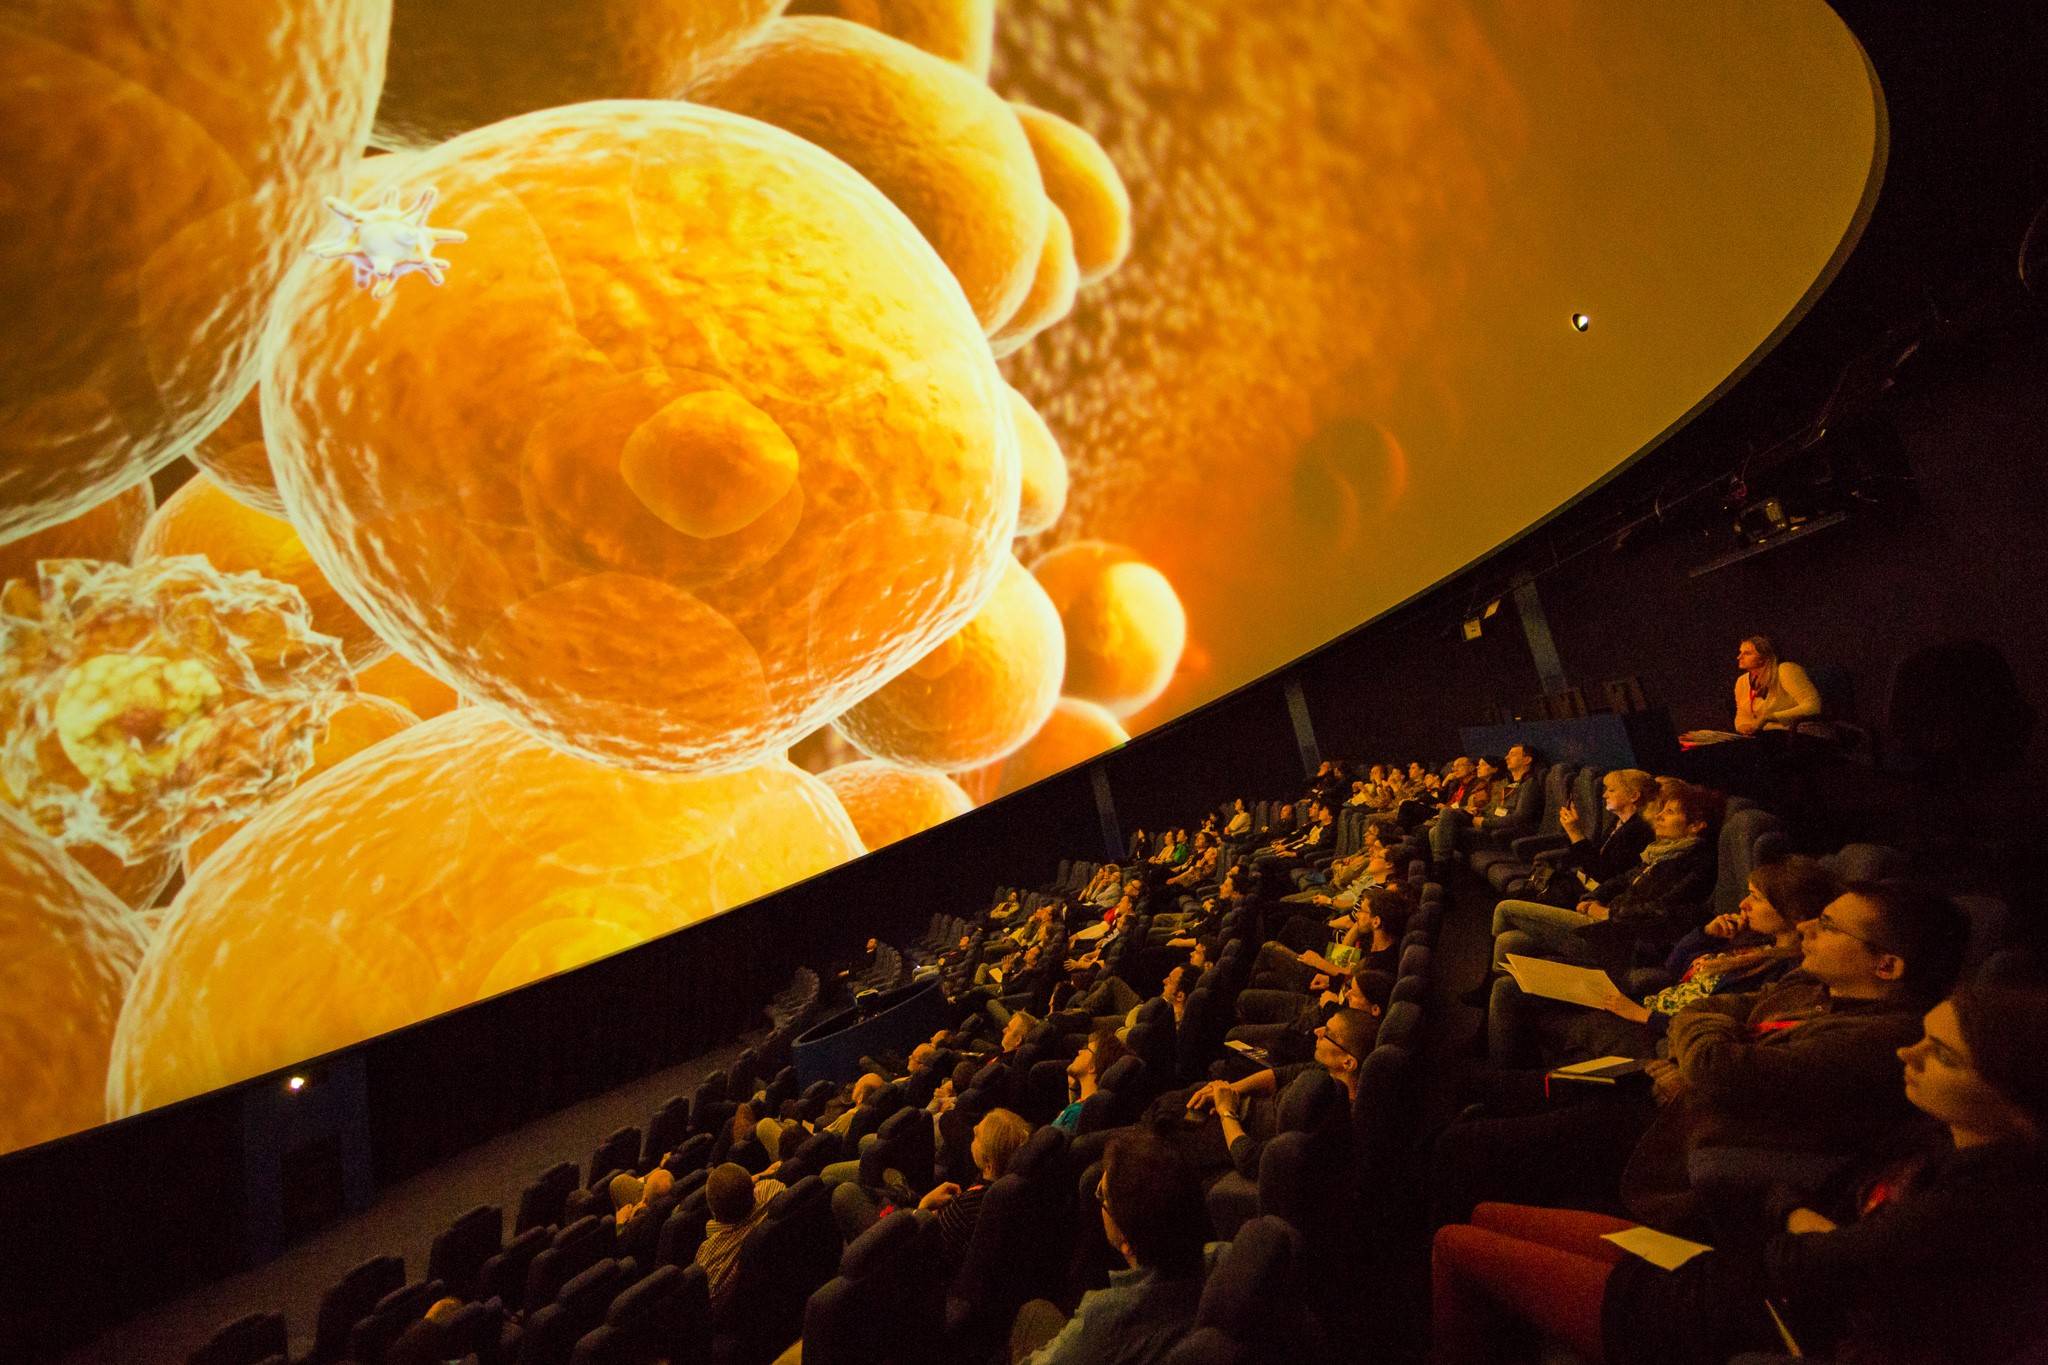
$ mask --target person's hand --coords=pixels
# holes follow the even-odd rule
[[[1321,906],[1327,907],[1333,905],[1333,901],[1331,897],[1325,894],[1317,894],[1312,897],[1312,903]]]
[[[1213,1081],[1197,1089],[1187,1100],[1185,1108],[1190,1115],[1198,1114],[1214,1106],[1216,1102],[1216,1094],[1219,1089],[1228,1087],[1222,1081]]]
[[[1611,914],[1610,908],[1596,901],[1589,901],[1582,904],[1581,910],[1591,921],[1598,922],[1607,920]]]
[[[1241,1113],[1242,1098],[1235,1089],[1227,1085],[1221,1085],[1214,1096],[1214,1107],[1219,1119],[1237,1121]]]
[[[1746,736],[1753,736],[1762,728],[1759,722],[1749,716],[1738,716],[1734,722],[1734,728],[1737,733]]]
[[[1744,917],[1739,913],[1728,913],[1716,916],[1704,926],[1704,932],[1711,936],[1726,939],[1736,936],[1744,927]]]
[[[1579,815],[1574,805],[1568,803],[1560,808],[1559,814],[1560,826],[1569,835],[1577,836],[1581,831],[1581,824]]]
[[[1311,992],[1318,992],[1329,989],[1331,979],[1327,973],[1319,973],[1310,979],[1309,988]]]
[[[1826,1233],[1836,1230],[1838,1224],[1809,1208],[1801,1207],[1789,1211],[1784,1227],[1788,1233],[1799,1234]]]
[[[1617,1016],[1635,1023],[1646,1023],[1652,1012],[1617,989],[1609,992],[1599,1003],[1598,1007]]]
[[[1196,946],[1196,941],[1193,937],[1183,936],[1168,939],[1165,946],[1177,949],[1191,949]]]
[[[1653,1096],[1659,1105],[1672,1103],[1684,1092],[1684,1083],[1675,1062],[1661,1059],[1652,1061],[1645,1068],[1652,1081]]]
[[[954,1182],[944,1182],[934,1187],[919,1200],[917,1208],[922,1211],[932,1211],[943,1207],[959,1196],[961,1189],[960,1185]]]

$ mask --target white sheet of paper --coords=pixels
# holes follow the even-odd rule
[[[1713,1250],[1710,1246],[1669,1235],[1651,1228],[1638,1226],[1622,1232],[1606,1234],[1603,1238],[1625,1251],[1667,1271],[1675,1270],[1699,1254]]]
[[[1524,993],[1586,1006],[1595,1006],[1618,989],[1605,972],[1601,970],[1509,953],[1506,959],[1507,970]]]
[[[1608,1066],[1625,1064],[1633,1060],[1622,1056],[1606,1056],[1575,1064],[1560,1067],[1553,1069],[1560,1074],[1576,1074],[1597,1071]]]

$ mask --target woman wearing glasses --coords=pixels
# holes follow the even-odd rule
[[[1500,1360],[1503,1330],[1516,1318],[1563,1342],[1593,1365],[1719,1365],[1740,1351],[1789,1351],[1875,1365],[2033,1361],[2048,1336],[2048,1156],[2048,991],[2039,984],[1968,984],[1924,1015],[1919,1040],[1899,1049],[1905,1093],[1921,1120],[1805,1202],[1770,1209],[1758,1251],[1709,1250],[1666,1272],[1603,1240],[1636,1225],[1600,1214],[1496,1204],[1481,1205],[1470,1224],[1440,1229],[1433,1250],[1433,1359],[1440,1365]]]

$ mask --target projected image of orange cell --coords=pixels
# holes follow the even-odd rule
[[[987,78],[991,62],[996,15],[995,0],[793,0],[789,13],[831,15],[869,27],[957,64],[979,78]]]
[[[1064,457],[1052,432],[1030,402],[1012,388],[1008,395],[1019,438],[1022,478],[1018,531],[1020,535],[1035,534],[1051,528],[1059,519],[1069,492],[1069,476]]]
[[[639,944],[857,856],[863,846],[837,799],[822,782],[777,758],[746,770],[704,776],[636,771],[592,763],[541,743],[482,708],[466,708],[406,729],[299,787],[213,853],[181,890],[143,962],[114,1038],[108,1112],[130,1114],[358,1041]]]
[[[1012,560],[996,591],[962,629],[871,696],[839,716],[835,727],[867,756],[915,767],[964,770],[1010,753],[1038,731],[1058,699],[1065,659],[1060,617],[1032,574]]]
[[[310,765],[298,779],[299,785],[364,750],[419,722],[417,717],[401,705],[378,696],[360,695],[346,702],[329,717],[325,732],[314,747]],[[185,844],[182,867],[187,878],[231,836],[246,825],[247,820],[223,820],[205,828]],[[288,793],[278,792],[279,799]]]
[[[150,484],[143,481],[61,523],[0,545],[0,583],[16,579],[33,582],[39,562],[46,559],[91,559],[126,562],[156,504]]]
[[[225,573],[250,572],[297,589],[306,602],[315,630],[339,639],[350,668],[362,668],[385,656],[389,649],[339,596],[313,561],[290,522],[260,511],[230,496],[210,477],[203,473],[187,481],[168,497],[150,520],[135,550],[138,560],[197,554]]]
[[[72,860],[119,901],[130,909],[141,910],[157,905],[181,869],[182,855],[176,846],[167,846],[134,863],[125,862],[112,852],[93,844],[76,844],[64,850]]]
[[[372,142],[391,150],[424,149],[461,133],[521,114],[592,100],[678,98],[704,64],[745,41],[782,9],[787,0],[394,0],[388,63]]]
[[[379,661],[356,673],[354,680],[359,692],[395,702],[423,721],[456,709],[462,702],[456,691],[398,653],[389,653]]]
[[[8,169],[0,257],[0,542],[68,520],[168,464],[226,418],[254,381],[257,346],[274,293],[320,223],[322,195],[339,191],[369,132],[389,25],[390,0],[69,0],[0,9],[0,165]]]
[[[261,428],[260,393],[254,388],[225,420],[187,454],[226,493],[247,506],[277,518],[286,516],[282,501],[277,492]]]
[[[45,1141],[102,1122],[109,1053],[118,1012],[144,948],[144,932],[127,910],[17,812],[0,805],[0,1068],[8,1078],[7,1104],[0,1106],[0,1153]]]
[[[828,770],[821,778],[839,799],[869,852],[927,829],[972,809],[974,802],[958,784],[944,774],[872,760],[862,760]]]
[[[1093,701],[1120,716],[1134,714],[1161,694],[1172,677],[1187,641],[1187,616],[1171,583],[1126,547],[1098,541],[1078,541],[1059,548],[1033,563],[1032,570],[1061,616],[1066,640],[1065,693]]]
[[[1130,737],[1115,716],[1094,703],[1063,696],[1038,732],[1019,749],[998,763],[961,775],[961,785],[971,794],[982,794],[983,800],[1010,793],[1123,745]]]
[[[692,86],[689,99],[775,124],[827,150],[860,172],[912,220],[949,267],[984,326],[994,331],[1015,312],[1030,288],[1046,237],[1049,205],[1028,140],[1007,106],[979,79],[947,61],[863,25],[828,17],[796,17],[777,21],[755,42],[712,68]]]
[[[390,184],[404,195],[437,187],[436,222],[469,234],[443,289],[408,280],[385,301],[367,299],[340,265],[302,272],[280,306],[263,387],[263,425],[283,499],[317,564],[377,633],[461,691],[551,743],[601,761],[675,771],[747,766],[827,722],[957,631],[992,592],[1008,561],[1020,489],[1017,438],[1002,383],[971,309],[915,226],[845,164],[772,126],[693,104],[617,102],[563,108],[502,122],[416,155]]]
[[[0,793],[61,845],[93,845],[129,864],[156,859],[209,822],[245,815],[294,780],[310,761],[313,743],[331,712],[349,697],[350,683],[338,641],[312,630],[302,597],[284,585],[250,573],[224,574],[196,556],[124,564],[87,560],[43,561],[36,582],[11,581],[0,594]]]

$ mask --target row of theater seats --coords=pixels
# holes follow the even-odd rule
[[[1073,1138],[1049,1124],[1066,1102],[1065,1067],[1091,1024],[1086,1015],[1044,1020],[1011,1059],[989,1061],[959,1096],[943,1141],[924,1109],[940,1077],[930,1070],[885,1087],[855,1113],[845,1135],[813,1133],[777,1172],[786,1184],[743,1247],[732,1303],[714,1318],[695,1253],[704,1236],[708,1168],[730,1155],[732,1118],[741,1097],[773,1115],[789,1100],[813,1118],[838,1087],[822,1081],[800,1094],[785,1060],[790,1040],[822,1009],[821,975],[805,966],[765,1009],[774,1033],[688,1096],[671,1097],[639,1128],[625,1127],[602,1138],[581,1168],[566,1161],[539,1174],[521,1193],[508,1239],[501,1207],[480,1205],[435,1237],[425,1278],[408,1283],[400,1257],[378,1257],[357,1267],[323,1295],[306,1364],[398,1365],[473,1357],[482,1365],[585,1365],[629,1361],[772,1361],[801,1327],[806,1359],[967,1359],[992,1349],[1025,1299],[1064,1290],[1093,1228],[1100,1155],[1109,1133],[1136,1120],[1156,1096],[1231,1064],[1222,1044],[1265,928],[1257,906],[1224,917],[1219,959],[1176,1022],[1164,999],[1147,999],[1128,1035],[1129,1048],[1082,1107]],[[1270,1144],[1254,1179],[1233,1174],[1212,1190],[1209,1209],[1219,1239],[1246,1237],[1253,1250],[1210,1286],[1197,1331],[1176,1360],[1224,1359],[1286,1318],[1293,1333],[1312,1332],[1313,1312],[1280,1312],[1346,1292],[1330,1272],[1360,1254],[1341,1210],[1357,1190],[1405,1181],[1419,1041],[1443,894],[1412,861],[1409,886],[1421,906],[1404,943],[1399,972],[1348,1126],[1325,1122],[1346,1097],[1327,1076],[1308,1076],[1282,1100],[1283,1135]],[[842,1250],[820,1170],[858,1153],[863,1183],[880,1185],[885,1170],[922,1190],[942,1179],[974,1179],[966,1145],[974,1120],[1001,1106],[1039,1126],[1008,1172],[989,1189],[964,1266],[949,1283],[918,1272],[932,1257],[931,1231],[906,1213],[889,1216]],[[974,946],[944,969],[970,978],[995,925],[940,912],[907,951],[879,944],[848,990],[882,989],[930,969],[964,937]],[[190,1358],[198,1365],[253,1365],[288,1359],[283,1316],[263,1313],[229,1324]],[[616,1226],[604,1190],[615,1174],[667,1168],[677,1181],[660,1214]],[[1023,914],[1073,895],[1101,864],[1063,860],[1052,884],[1016,892]],[[464,1301],[444,1322],[424,1321],[428,1306],[445,1297]],[[893,1323],[886,1352],[867,1336],[876,1318]],[[1130,970],[1146,935],[1125,934]],[[905,1342],[930,1343],[922,1357]]]

